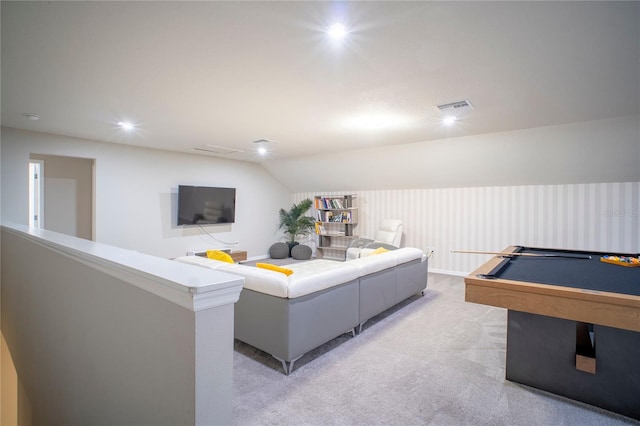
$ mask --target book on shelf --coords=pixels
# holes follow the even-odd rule
[[[326,231],[324,227],[320,222],[316,222],[315,224],[315,228],[316,234],[321,235],[326,235]]]
[[[318,211],[316,217],[316,222],[331,223],[344,223],[348,224],[352,223],[352,212],[346,210],[341,212],[325,211]]]
[[[315,198],[315,208],[318,209],[324,209],[326,208],[324,202],[325,201],[321,198]]]
[[[346,200],[342,197],[335,198],[329,197],[322,197],[318,198],[315,198],[315,205],[314,203],[316,209],[323,209],[327,210],[334,209],[334,210],[339,209],[344,209],[348,208]]]

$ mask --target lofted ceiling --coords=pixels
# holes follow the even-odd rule
[[[2,36],[1,78],[2,125],[18,128],[108,142],[253,161],[279,159],[464,136],[639,114],[640,82],[640,2],[268,2],[149,2],[1,2]],[[474,108],[463,112],[452,126],[442,125],[443,114],[434,105],[468,99]],[[327,37],[325,29],[339,21],[350,30],[346,38],[338,42]],[[269,157],[259,157],[254,151],[260,138],[268,140]],[[128,133],[115,124],[126,119],[137,126]],[[213,154],[193,149],[200,147],[225,153]],[[39,114],[39,120],[29,120],[27,113]]]

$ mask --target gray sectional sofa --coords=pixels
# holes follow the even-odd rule
[[[180,257],[175,260],[239,275],[245,277],[245,284],[235,308],[235,338],[270,354],[282,362],[285,375],[292,372],[295,361],[311,350],[347,332],[351,332],[353,336],[362,331],[363,324],[371,318],[415,294],[422,292],[427,286],[428,259],[421,250],[414,248],[403,248],[345,262],[320,259],[288,265],[295,272],[288,276],[283,273],[239,264],[231,264],[195,256]]]

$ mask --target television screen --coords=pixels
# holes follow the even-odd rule
[[[235,202],[236,188],[230,188],[192,186],[180,185],[178,188],[178,214],[177,225],[192,225],[211,224],[234,223],[235,219]]]

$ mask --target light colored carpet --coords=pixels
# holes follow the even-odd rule
[[[425,296],[412,298],[401,308],[384,313],[366,323],[362,333],[354,338],[344,335],[308,354],[296,362],[294,372],[289,376],[282,375],[280,363],[268,355],[238,341],[234,355],[234,424],[239,425],[609,425],[640,424],[630,419],[590,406],[504,380],[506,336],[506,310],[464,302],[463,278],[431,274]]]

